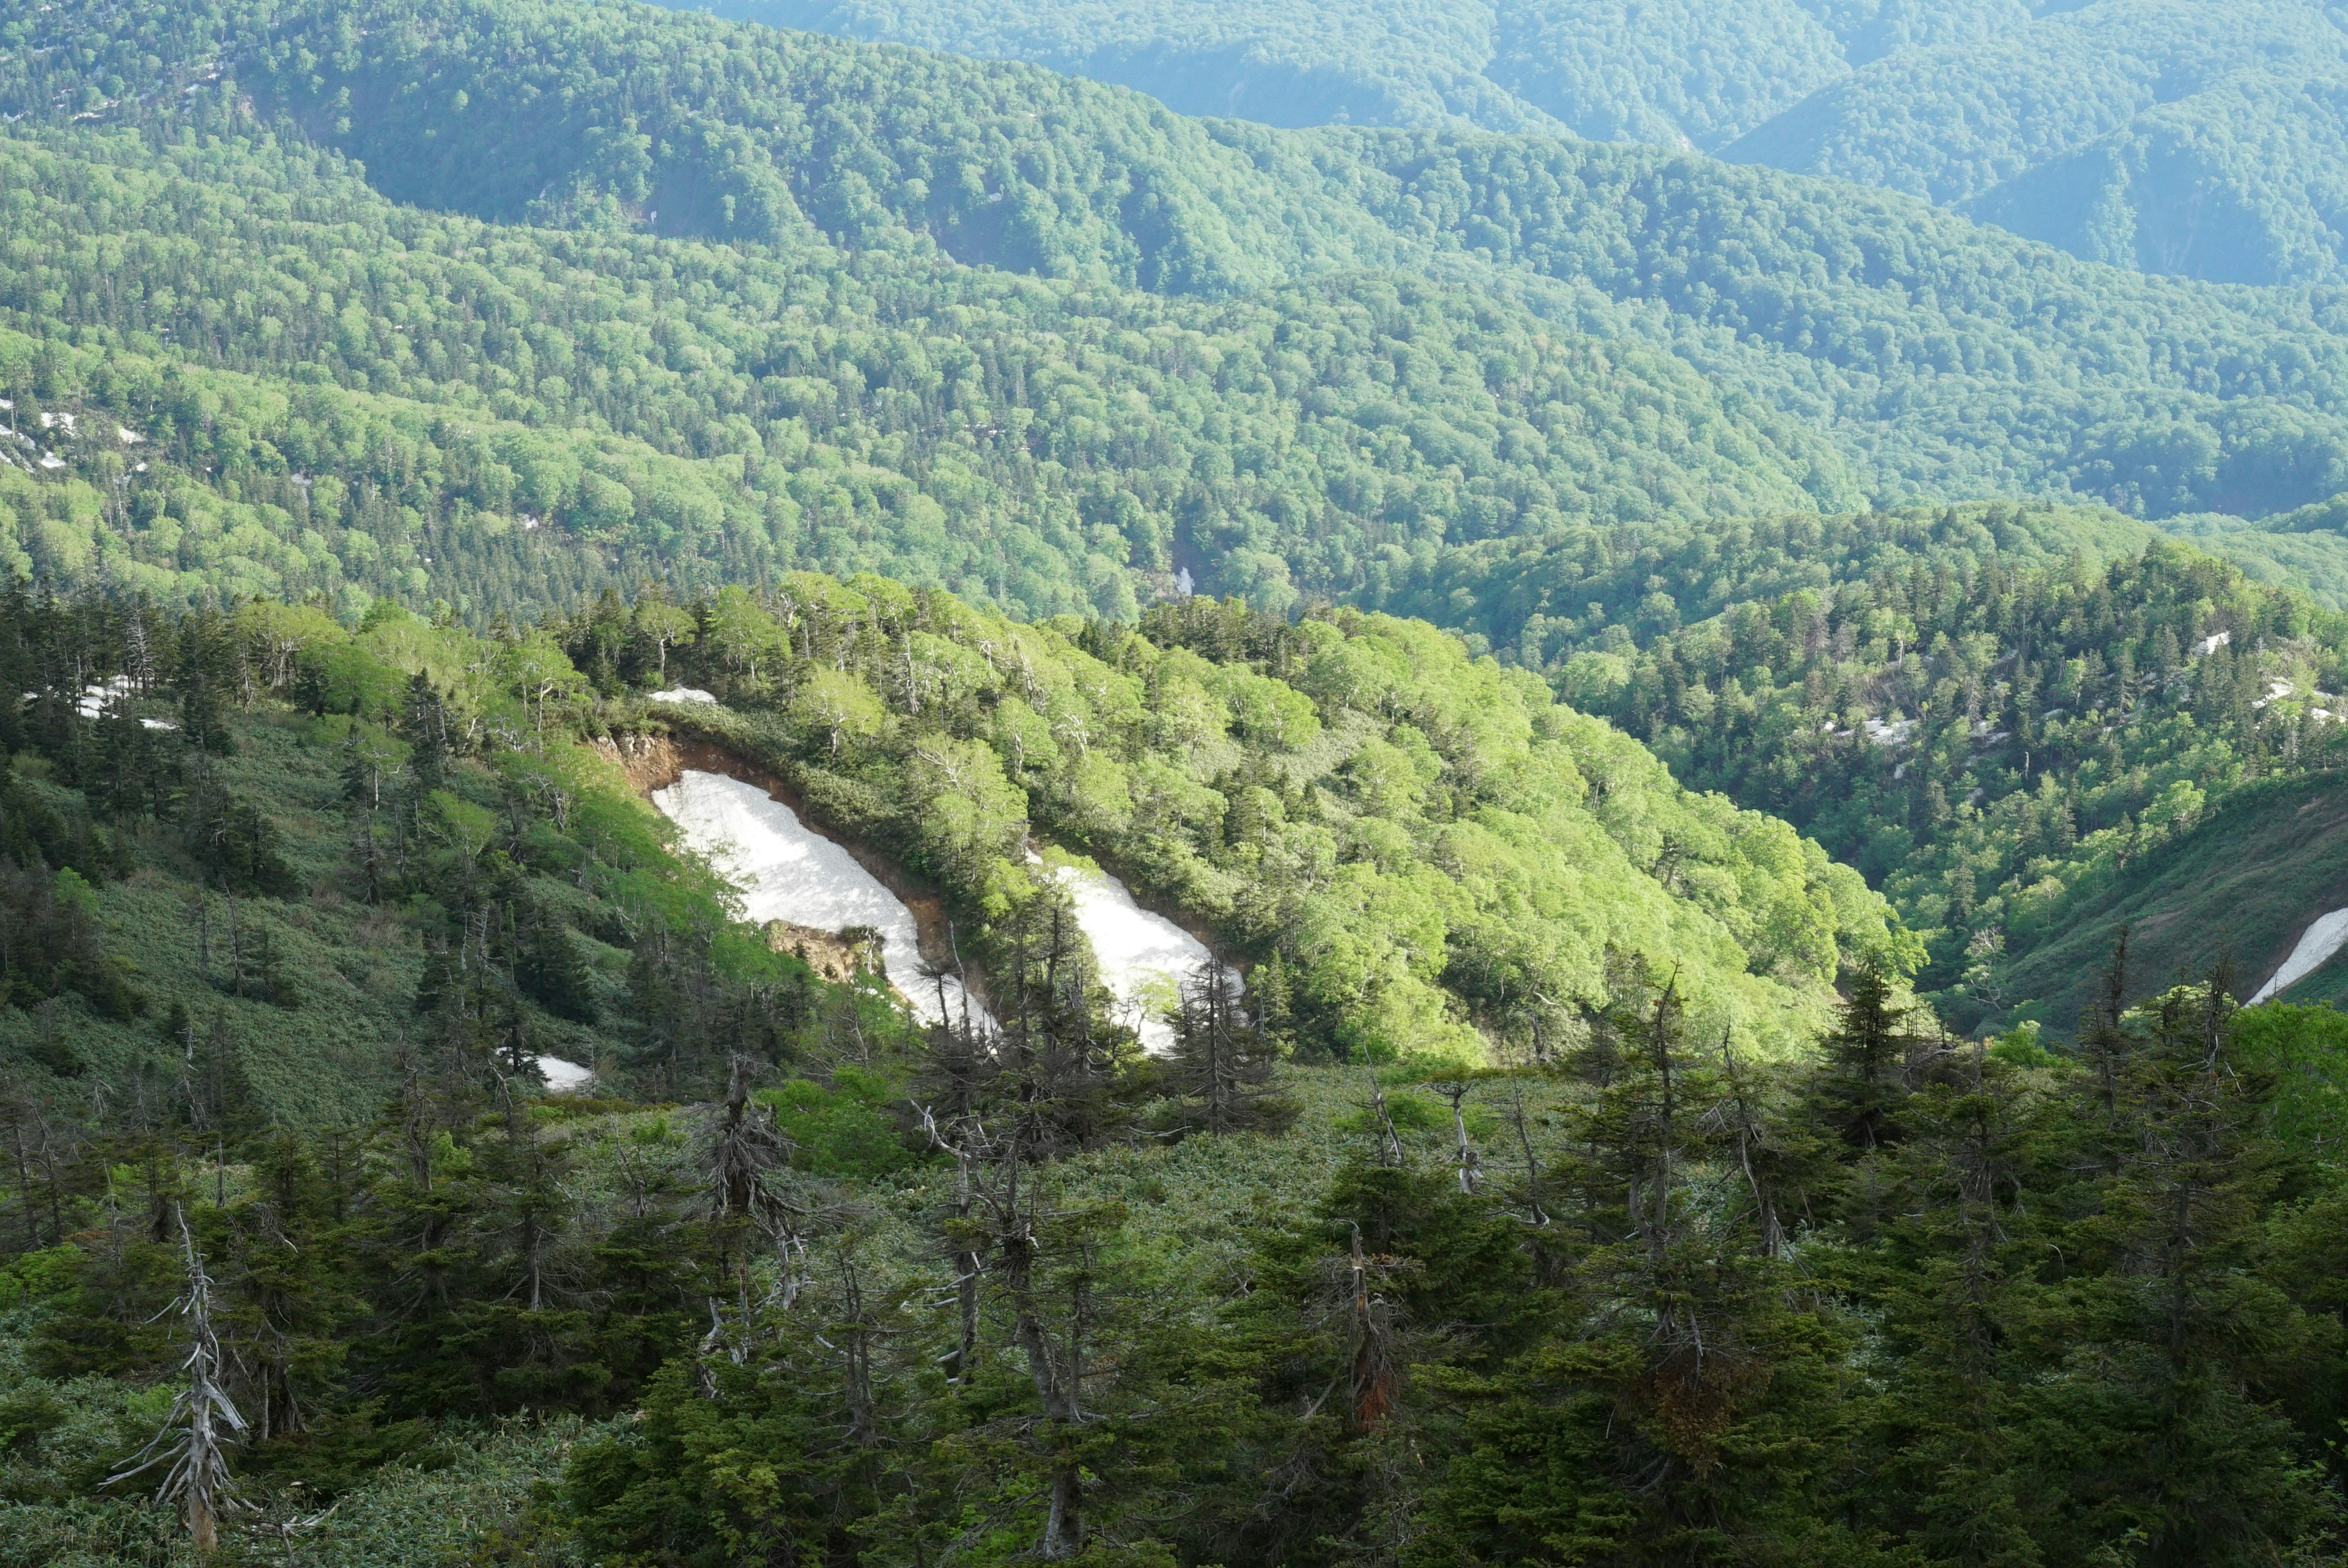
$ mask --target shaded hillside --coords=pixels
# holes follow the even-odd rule
[[[2100,992],[2099,968],[2108,963],[2123,925],[2127,928],[2130,1002],[2228,966],[2236,995],[2252,995],[2290,955],[2307,926],[2319,916],[2348,906],[2348,792],[2336,774],[2245,789],[2219,806],[2195,831],[2135,866],[2103,892],[2070,906],[2061,925],[2013,963],[2005,977],[2007,1020],[2039,1019],[2065,1038],[2074,1035]],[[2289,989],[2288,999],[2300,1002],[2348,1000],[2348,971],[2336,960]]]
[[[2333,10],[2312,0],[2258,0],[2218,6],[2177,0],[1966,0],[1960,4],[1768,0],[1635,5],[1614,0],[1458,0],[1433,9],[1385,0],[1160,0],[1139,5],[974,5],[966,0],[663,0],[666,5],[795,27],[1012,60],[1138,88],[1184,114],[1239,117],[1277,126],[1349,124],[1542,133],[1633,141],[1865,182],[1928,198],[2093,260],[2218,282],[2311,282],[2339,277],[2344,254],[2338,227],[2348,54]]]

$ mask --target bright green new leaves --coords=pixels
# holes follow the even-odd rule
[[[1704,1034],[1789,1054],[1821,1020],[1839,966],[1866,952],[1914,963],[1879,898],[1783,824],[1681,789],[1651,753],[1610,726],[1555,703],[1540,679],[1480,658],[1426,623],[1344,610],[1288,621],[1200,599],[1150,610],[1142,634],[1094,620],[1022,627],[935,593],[863,576],[846,583],[799,574],[764,597],[730,589],[700,606],[698,638],[656,649],[613,602],[557,629],[574,653],[616,635],[621,679],[692,681],[721,694],[731,712],[663,710],[785,773],[820,816],[940,884],[975,944],[1037,893],[1025,864],[1026,835],[1089,856],[1214,931],[1234,955],[1282,966],[1289,1025],[1319,1048],[1353,1060],[1482,1062],[1492,1051],[1562,1040],[1630,971],[1677,985]]]

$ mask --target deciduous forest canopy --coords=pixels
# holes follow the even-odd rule
[[[2336,281],[2344,256],[2334,214],[2348,143],[2341,113],[2348,57],[2337,8],[2320,0],[2096,0],[2088,5],[2034,0],[1763,0],[1628,5],[1619,0],[1166,0],[1146,5],[977,4],[968,0],[662,0],[676,8],[1051,67],[1148,92],[1178,111],[1292,127],[1342,124],[1559,134],[1704,151],[1731,161],[1834,177],[1917,195],[2087,258],[2165,273],[2244,283]]]

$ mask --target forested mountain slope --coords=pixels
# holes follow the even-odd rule
[[[1863,1568],[1965,1563],[1982,1534],[2054,1562],[2147,1536],[2192,1562],[2324,1555],[2334,1539],[2343,1112],[2348,1029],[2329,1009],[2236,1009],[2205,983],[2099,1017],[2075,1050],[1950,1038],[1908,1006],[1888,966],[1912,960],[1875,899],[1781,825],[1682,791],[1638,745],[1426,626],[1342,610],[1294,622],[1194,598],[1144,620],[1022,625],[881,579],[793,576],[765,592],[598,600],[545,625],[475,634],[382,604],[354,623],[279,602],[172,614],[118,596],[1,596],[0,715],[0,1565],[301,1557],[417,1568],[455,1559],[680,1563],[839,1556],[871,1568],[1051,1559],[1334,1568],[1435,1539],[1492,1564],[1548,1563],[1560,1536],[1619,1561],[1804,1553]],[[788,776],[809,813],[928,877],[954,913],[1001,1028],[912,1028],[872,973],[830,986],[742,923],[591,743],[691,723]],[[1056,878],[1023,854],[1027,835],[1111,854],[1253,958],[1243,1013],[1209,967],[1176,1004],[1173,1050],[1147,1059],[1103,1008]],[[541,1094],[530,1062],[557,1042],[593,1056],[597,1098]],[[135,1467],[172,1450],[196,1455],[190,1481]],[[725,703],[651,695],[691,678]],[[2178,1217],[2181,1185],[2224,1197]]]
[[[2348,58],[2336,8],[2316,0],[2103,0],[2081,5],[2030,0],[1972,0],[1953,5],[1800,0],[1629,5],[1615,0],[1457,0],[1433,7],[1384,0],[1166,0],[1146,6],[979,5],[964,0],[663,0],[685,9],[991,57],[1025,60],[1146,91],[1179,111],[1294,127],[1334,123],[1484,129],[1638,141],[1865,182],[1929,198],[2085,256],[2158,272],[2249,282],[2333,279],[2346,257],[2338,224]]]
[[[1624,972],[1674,974],[1690,1015],[1778,1056],[1819,1027],[1837,971],[1898,948],[1883,902],[1778,824],[1679,788],[1639,746],[1425,624],[1347,611],[1295,623],[1201,599],[1152,611],[1142,630],[1089,620],[1027,627],[870,575],[848,582],[798,572],[763,596],[731,588],[693,605],[608,596],[540,628],[480,636],[377,602],[357,626],[270,600],[179,616],[111,596],[0,600],[13,682],[36,693],[7,709],[6,844],[19,882],[57,873],[59,930],[9,945],[0,1041],[52,1077],[140,1073],[153,1019],[168,1013],[254,1040],[242,1054],[264,1114],[320,1122],[359,1113],[386,1087],[407,1013],[451,1007],[520,1058],[544,1051],[644,1092],[708,1090],[716,1040],[815,1025],[821,989],[724,916],[725,889],[688,860],[612,764],[609,743],[683,730],[788,783],[815,818],[938,891],[970,961],[996,974],[1061,896],[1026,856],[1030,837],[1109,863],[1255,967],[1260,1002],[1285,1040],[1325,1058],[1480,1061],[1484,1038],[1554,1037]],[[697,682],[725,702],[645,708],[645,687]],[[303,1031],[323,1027],[332,1053],[297,1067]],[[677,990],[716,992],[678,1014]]]
[[[15,327],[9,389],[169,437],[147,454],[57,438],[62,474],[100,482],[107,453],[237,471],[235,505],[190,539],[124,527],[101,490],[70,492],[17,536],[29,565],[74,573],[105,554],[168,574],[270,591],[345,584],[538,612],[571,590],[655,565],[697,582],[797,564],[899,569],[1035,613],[1127,608],[1189,578],[1276,606],[1296,596],[1377,594],[1473,540],[1931,494],[2087,495],[2146,515],[2280,510],[2348,488],[2341,347],[2322,294],[2220,290],[2074,263],[1895,199],[1634,149],[1372,132],[1285,133],[1183,123],[1128,95],[1041,74],[626,8],[452,0],[427,9],[314,0],[262,36],[235,15],[56,9],[14,23],[23,39],[77,38],[0,61],[0,96],[26,107],[9,142],[10,262],[0,292]],[[435,206],[477,207],[474,217],[396,205],[363,181]],[[311,150],[309,136],[365,155],[363,165]]]
[[[1578,574],[1593,610],[1579,620],[1509,595],[1507,566],[1452,589],[1455,606],[1478,605],[1523,661],[1539,658],[1570,701],[1648,740],[1684,781],[1787,815],[1882,887],[1932,954],[1918,979],[1945,1017],[1966,1028],[2036,1016],[2069,1036],[2096,986],[2088,977],[2127,918],[2149,927],[2128,991],[2131,999],[2230,956],[2237,991],[2250,994],[2336,887],[2337,845],[2289,814],[2267,824],[2260,791],[2334,789],[2348,735],[2336,691],[2348,677],[2348,623],[2293,593],[2256,585],[2223,563],[2168,543],[2135,554],[2052,559],[2022,515],[1955,511],[1846,519],[1787,519],[1643,555],[1560,560],[1546,576]],[[2233,852],[2269,872],[2218,882],[2175,868],[2219,865],[2246,831],[2261,847]],[[1678,604],[1718,612],[1682,625]],[[1846,571],[1807,566],[1823,558],[1849,562]],[[1626,605],[1632,577],[1647,595]]]
[[[828,986],[726,915],[732,892],[689,856],[613,764],[562,731],[543,743],[545,651],[494,645],[382,602],[355,628],[306,608],[263,602],[176,617],[134,600],[36,598],[16,587],[0,603],[10,682],[36,695],[6,705],[9,772],[0,807],[10,888],[0,1043],[10,1082],[48,1095],[99,1087],[147,1103],[192,1076],[217,1114],[243,1125],[327,1125],[369,1115],[421,1052],[466,1050],[534,1085],[541,1055],[599,1072],[606,1088],[672,1094],[706,1087],[711,1050],[747,1049],[777,1030],[896,1026],[881,995]]]
[[[384,590],[538,613],[583,584],[655,569],[694,583],[805,564],[896,569],[1034,612],[1122,610],[1171,588],[1178,569],[1272,604],[1354,590],[1388,557],[1436,551],[1452,534],[1805,505],[1805,480],[1834,461],[1802,432],[1738,416],[1685,364],[1639,346],[1562,336],[1529,313],[1433,284],[1350,273],[1225,305],[1186,302],[843,253],[818,243],[771,254],[615,232],[501,229],[391,206],[330,157],[237,138],[205,152],[87,138],[0,150],[19,174],[4,292],[22,329],[0,348],[15,401],[42,413],[91,409],[90,432],[53,425],[43,438],[64,467],[40,470],[28,446],[1,484],[44,480],[50,529],[19,508],[26,564],[72,577],[117,554],[129,579],[176,598],[200,575],[246,591]],[[149,459],[148,501],[73,487]],[[208,485],[173,503],[183,470],[236,475],[238,512]],[[216,546],[149,525],[219,517]],[[155,441],[135,450],[112,435],[115,424]]]
[[[1032,616],[1076,611],[1128,619],[1188,579],[1281,611],[1322,596],[1411,610],[1553,674],[1576,651],[1614,656],[1746,602],[1858,584],[1926,558],[1950,570],[2134,557],[2150,535],[2113,513],[2054,507],[1879,523],[1788,518],[1856,499],[1902,463],[1947,487],[2089,489],[2189,527],[2271,575],[2337,568],[2322,505],[2250,531],[2188,509],[2265,510],[2339,489],[2337,357],[2323,295],[2154,281],[2034,252],[1909,203],[1633,149],[1357,129],[1297,134],[1187,124],[1114,90],[1038,73],[629,9],[454,0],[427,10],[316,3],[263,39],[236,15],[41,13],[40,28],[125,29],[108,55],[12,56],[12,100],[47,108],[0,143],[10,214],[0,359],[15,423],[1,524],[20,569],[190,600],[209,586],[260,596],[314,593],[354,617],[382,593],[527,620],[650,573],[691,589],[806,568],[887,569]],[[1897,896],[1921,930],[1980,934],[1938,912],[1953,861]],[[1644,727],[1690,774],[1799,815],[1812,809],[1733,769],[1715,777]],[[164,99],[107,95],[108,62],[147,68],[149,49]],[[1870,818],[1833,843],[1879,877],[1892,864]],[[996,209],[999,266],[955,258]]]

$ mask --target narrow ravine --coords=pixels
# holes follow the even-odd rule
[[[777,919],[828,932],[862,926],[880,933],[882,962],[891,984],[926,1024],[941,1021],[941,985],[947,1014],[989,1024],[993,1020],[956,978],[930,980],[921,974],[920,927],[912,909],[840,845],[806,826],[793,808],[756,784],[701,769],[685,769],[672,784],[652,791],[653,804],[677,825],[689,847],[703,855],[741,890],[747,917],[758,923]]]

